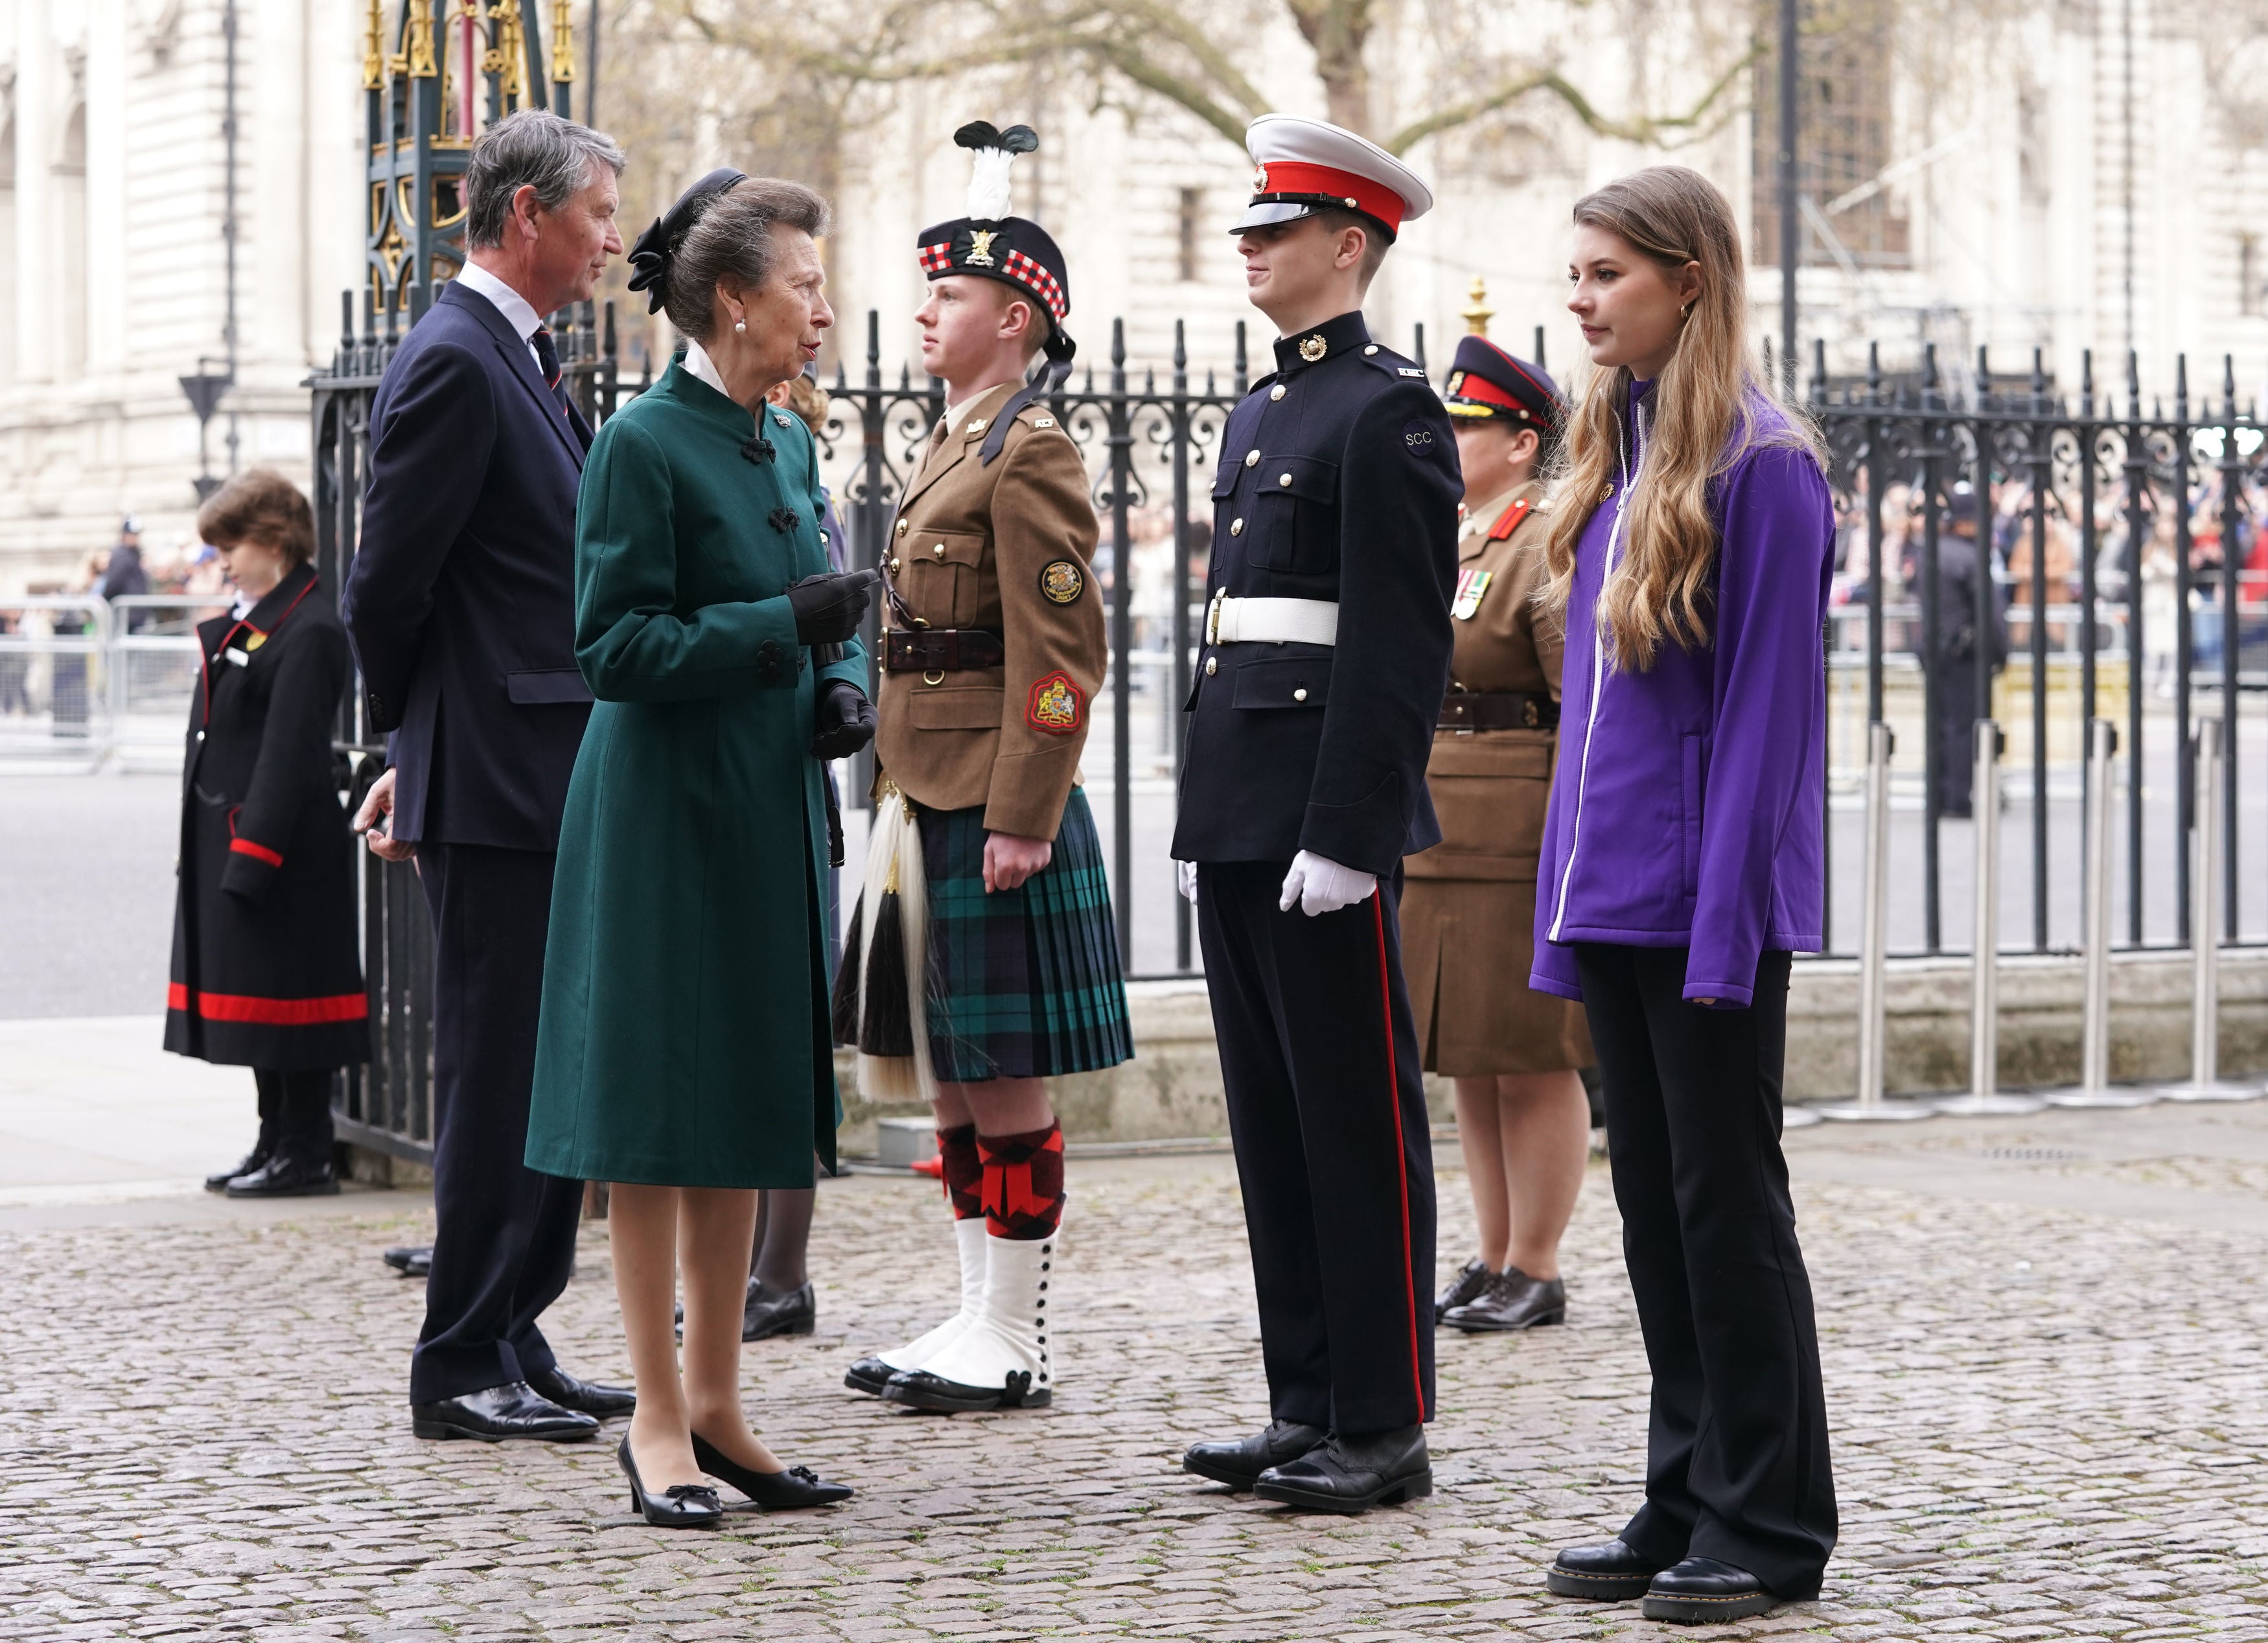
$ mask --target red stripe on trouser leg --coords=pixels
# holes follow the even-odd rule
[[[940,1129],[937,1131],[945,1195],[955,1219],[973,1219],[983,1213],[981,1189],[983,1173],[974,1124]]]
[[[990,1234],[1007,1240],[1027,1241],[1047,1237],[1058,1226],[1064,1202],[1063,1137],[1058,1121],[1043,1130],[1002,1137],[978,1137],[976,1144],[983,1163],[982,1202]]]
[[[1391,974],[1383,923],[1382,895],[1375,892],[1372,897],[1376,931],[1390,1106],[1393,1112],[1403,1248],[1403,1271],[1410,1329],[1409,1340],[1414,1389],[1421,1423],[1431,1418],[1425,1397],[1418,1328],[1417,1301],[1410,1222],[1408,1165],[1401,1109],[1391,1004]]]

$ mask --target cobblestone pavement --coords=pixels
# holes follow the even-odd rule
[[[0,1237],[0,1638],[563,1639],[1132,1637],[1241,1639],[1658,1636],[1634,1611],[1550,1598],[1540,1574],[1557,1544],[1613,1532],[1637,1498],[1646,1379],[1603,1175],[1594,1170],[1568,1245],[1570,1324],[1524,1337],[1444,1339],[1433,1497],[1350,1521],[1291,1515],[1180,1474],[1180,1447],[1264,1418],[1241,1211],[1225,1158],[1076,1162],[1064,1264],[1060,1402],[1049,1413],[947,1418],[892,1411],[839,1388],[843,1364],[928,1322],[949,1304],[948,1244],[932,1186],[867,1177],[826,1186],[815,1241],[821,1332],[751,1348],[747,1375],[770,1440],[861,1491],[836,1514],[737,1518],[712,1535],[659,1532],[628,1519],[608,1438],[578,1448],[415,1442],[400,1401],[419,1296],[379,1264],[376,1250],[419,1229],[418,1200],[376,1194],[288,1216],[15,1226]],[[1804,1188],[1801,1223],[1819,1296],[1845,1535],[1821,1601],[1698,1634],[1860,1639],[2268,1638],[2268,1364],[2264,1363],[2263,1234],[1834,1182]],[[622,1374],[603,1226],[591,1227],[553,1336],[571,1368],[598,1377]],[[1443,1259],[1462,1259],[1470,1235],[1461,1176],[1443,1171]]]

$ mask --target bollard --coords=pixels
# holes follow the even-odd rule
[[[2191,934],[2193,957],[2191,1074],[2185,1083],[2159,1087],[2160,1097],[2175,1101],[2235,1101],[2256,1099],[2264,1093],[2260,1084],[2221,1080],[2218,1075],[2218,965],[2223,766],[2220,720],[2201,719],[2197,726],[2195,753],[2194,851],[2191,880]]]
[[[2148,1090],[2109,1087],[2108,975],[2111,931],[2111,873],[2112,760],[2117,747],[2117,728],[2110,721],[2099,718],[2089,721],[2088,781],[2083,895],[2084,990],[2082,1030],[2082,1078],[2080,1086],[2053,1092],[2044,1098],[2051,1106],[2077,1109],[2129,1109],[2152,1105],[2159,1097]]]
[[[1911,1121],[1933,1116],[1933,1109],[1920,1102],[1884,1100],[1883,1086],[1888,894],[1889,767],[1895,743],[1889,725],[1877,720],[1868,726],[1868,758],[1866,779],[1857,1100],[1809,1108],[1823,1118],[1856,1122]]]
[[[2000,839],[2000,760],[2006,740],[1996,721],[1987,718],[1975,721],[1972,797],[1975,843],[1974,888],[1975,903],[1972,970],[1971,1087],[1968,1093],[1929,1102],[1940,1115],[1971,1116],[2028,1115],[2042,1109],[2041,1099],[1999,1093],[1997,1087],[1997,1036],[1998,876]]]

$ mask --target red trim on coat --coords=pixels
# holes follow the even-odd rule
[[[280,853],[244,837],[232,837],[229,849],[233,853],[242,854],[279,868],[283,865],[284,858]]]
[[[313,589],[320,585],[320,574],[311,578],[269,630],[263,630],[253,626],[247,619],[239,619],[225,630],[216,648],[216,652],[225,651],[229,641],[241,630],[249,629],[264,638],[275,632]],[[210,725],[210,658],[199,642],[202,692],[202,723]]]
[[[1377,938],[1390,1102],[1394,1116],[1402,1215],[1405,1298],[1409,1308],[1411,1366],[1420,1423],[1431,1418],[1424,1391],[1417,1317],[1417,1299],[1413,1275],[1414,1256],[1410,1232],[1407,1156],[1400,1105],[1391,1006],[1391,971],[1383,925],[1382,890],[1373,892],[1373,902]]]
[[[368,1019],[368,996],[363,992],[306,998],[281,998],[200,992],[193,996],[182,983],[170,983],[168,987],[167,1009],[194,1014],[206,1020],[273,1026],[308,1026]]]

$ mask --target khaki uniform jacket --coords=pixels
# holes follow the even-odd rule
[[[877,769],[920,806],[943,811],[983,806],[987,829],[1052,841],[1071,790],[1079,783],[1092,702],[1104,675],[1107,638],[1102,601],[1090,569],[1099,532],[1082,457],[1044,402],[1027,406],[989,467],[980,453],[992,415],[1015,390],[1003,384],[958,409],[941,445],[933,442],[907,489],[888,542],[885,570],[897,599],[885,603],[884,625],[989,630],[1004,638],[1005,667],[942,673],[885,672],[878,704]]]
[[[1444,837],[1438,846],[1408,860],[1402,914],[1405,967],[1428,1071],[1454,1075],[1543,1072],[1587,1065],[1594,1056],[1580,1006],[1528,988],[1539,850],[1557,754],[1557,733],[1539,728],[1436,733],[1426,778]],[[1540,485],[1529,483],[1464,519],[1459,533],[1459,598],[1453,606],[1453,689],[1560,696],[1563,632],[1533,601],[1547,578]],[[1508,535],[1497,534],[1516,510]]]

